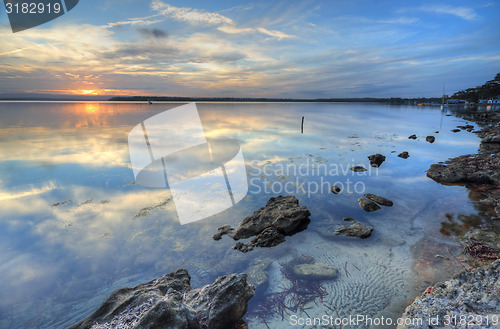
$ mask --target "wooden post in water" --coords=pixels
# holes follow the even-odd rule
[[[302,117],[301,132],[302,133],[303,133],[304,125],[304,117]]]

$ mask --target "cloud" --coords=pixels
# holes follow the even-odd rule
[[[233,24],[233,20],[227,17],[215,12],[208,12],[196,9],[185,7],[176,7],[163,2],[159,0],[154,0],[151,4],[152,9],[159,12],[159,14],[168,17],[170,17],[176,20],[187,22],[193,24],[205,24],[214,25],[229,24]]]
[[[141,28],[137,28],[138,32],[143,36],[147,38],[160,39],[169,37],[168,36],[168,32],[160,29],[154,28],[155,29]]]
[[[278,40],[281,40],[287,38],[292,38],[295,36],[285,34],[285,33],[279,31],[273,30],[272,31],[261,27],[260,26],[257,30],[262,33],[270,36],[278,38]]]
[[[462,7],[454,7],[447,5],[426,5],[419,8],[420,10],[439,14],[447,14],[456,16],[462,19],[470,21],[474,20],[478,18],[478,16],[472,8]]]
[[[163,2],[159,0],[153,0],[151,7],[153,10],[158,11],[158,15],[172,18],[179,21],[187,22],[194,25],[196,24],[213,25],[218,26],[218,30],[229,34],[252,33],[259,32],[279,40],[287,38],[293,38],[294,36],[275,30],[269,30],[263,27],[258,27],[254,28],[250,27],[246,27],[242,28],[237,26],[236,22],[230,18],[215,12],[208,12],[186,7],[176,7]]]
[[[108,24],[104,26],[110,28],[126,25],[139,26],[145,26],[154,24],[159,23],[163,21],[163,19],[159,19],[151,20],[149,19],[154,18],[160,16],[159,14],[155,14],[155,15],[145,17],[135,18],[129,18],[129,19],[125,21],[113,22],[108,23]]]

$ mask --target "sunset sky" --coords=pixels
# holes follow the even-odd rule
[[[398,97],[441,96],[444,82],[448,94],[484,83],[500,71],[500,2],[488,0],[468,1],[400,1],[388,0],[374,1],[360,0],[346,1],[330,0],[308,1],[255,1],[101,0],[82,0],[72,11],[44,25],[13,34],[5,10],[0,15],[0,95],[25,93],[75,95],[136,95],[323,98],[327,97]]]

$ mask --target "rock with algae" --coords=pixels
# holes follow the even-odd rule
[[[429,288],[408,307],[402,317],[405,324],[398,325],[397,329],[419,329],[442,328],[500,328],[500,259],[491,264],[468,272],[464,271],[452,279]]]

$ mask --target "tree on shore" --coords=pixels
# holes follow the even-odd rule
[[[466,100],[470,102],[477,103],[481,99],[487,99],[498,98],[500,95],[500,73],[498,73],[493,80],[487,81],[484,85],[473,88],[469,88],[465,90],[457,92],[458,93],[453,94],[452,98],[457,99]]]

